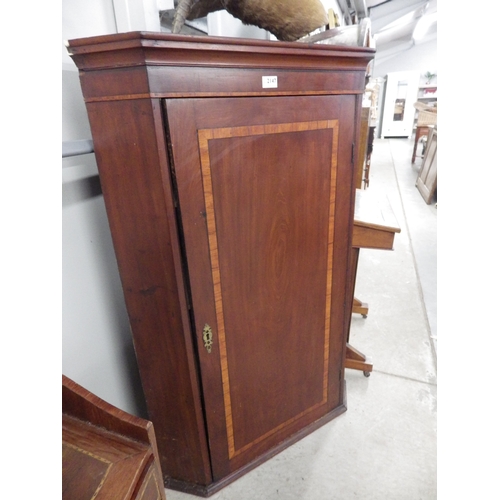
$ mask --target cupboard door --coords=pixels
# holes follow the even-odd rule
[[[353,194],[352,150],[355,115],[355,96],[305,96],[201,99],[175,99],[165,101],[173,171],[179,198],[180,225],[185,245],[187,287],[190,295],[193,327],[198,349],[213,475],[215,481],[260,456],[306,426],[343,405],[343,361],[346,326],[345,308]]]

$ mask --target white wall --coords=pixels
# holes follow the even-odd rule
[[[422,73],[429,71],[437,73],[437,39],[433,38],[427,42],[413,45],[410,42],[402,47],[406,50],[400,50],[392,55],[385,53],[376,54],[373,69],[373,77],[382,77],[392,72],[407,71],[418,71]]]
[[[268,40],[273,36],[267,31],[251,25],[244,25],[241,21],[230,14],[226,10],[210,13],[207,17],[208,34],[211,36],[222,36],[244,38],[248,38]]]
[[[100,186],[94,153],[62,159],[62,372],[109,403],[138,416],[147,416],[134,353],[127,315]],[[67,52],[64,41],[69,39],[134,30],[160,31],[157,0],[62,0],[62,141],[92,139],[80,87],[77,69]]]
[[[399,46],[392,50],[377,51],[374,62],[372,74],[372,78],[377,80],[381,87],[378,104],[378,115],[376,133],[376,137],[381,137],[381,133],[383,118],[382,113],[385,97],[385,80],[388,73],[392,73],[405,71],[416,71],[421,75],[420,86],[425,82],[424,74],[428,71],[432,73],[438,74],[437,56],[437,32],[429,36],[419,43],[408,42]],[[433,84],[437,85],[438,77],[433,80]]]

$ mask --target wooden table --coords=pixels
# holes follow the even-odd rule
[[[361,314],[366,317],[369,309],[367,304],[354,297],[354,292],[360,248],[366,248],[388,250],[392,250],[393,246],[395,233],[399,233],[401,230],[388,200],[384,199],[369,191],[356,189],[354,224],[351,255],[353,272],[351,285],[353,301],[352,312]],[[372,363],[367,360],[366,356],[347,343],[345,367],[355,369],[362,370],[367,377],[373,369]]]

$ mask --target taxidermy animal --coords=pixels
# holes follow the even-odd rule
[[[209,13],[224,9],[235,17],[241,20],[244,24],[257,26],[274,34],[279,41],[294,41],[323,26],[328,23],[328,17],[324,7],[320,0],[179,0],[175,12],[172,33],[179,33],[186,20],[191,20],[206,16]]]

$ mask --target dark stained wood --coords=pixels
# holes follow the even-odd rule
[[[142,100],[89,103],[87,108],[93,135],[102,188],[131,327],[134,334],[134,344],[150,419],[154,422],[163,470],[182,480],[195,479],[196,483],[207,484],[212,481],[203,421],[200,390],[196,372],[189,316],[186,301],[174,203],[172,196],[164,133],[161,120],[161,107],[159,101]]]
[[[154,423],[166,486],[203,496],[210,495],[345,410],[344,365],[351,310],[351,255],[354,209],[354,165],[366,66],[373,56],[373,49],[365,49],[223,38],[131,33],[69,41],[69,50],[79,68],[92,131],[102,186],[150,418]],[[262,88],[262,76],[278,76],[277,88]]]
[[[366,187],[365,165],[367,158],[369,124],[371,107],[362,107],[361,116],[361,125],[358,143],[358,153],[355,174],[355,185],[358,190]]]
[[[189,97],[258,96],[262,95],[262,77],[269,76],[269,70],[264,69],[222,68],[212,69],[211,74],[207,75],[207,68],[199,67],[168,67],[157,66],[146,68],[140,67],[103,70],[97,74],[92,72],[81,75],[85,86],[84,98],[88,101],[134,99],[148,96],[149,90],[154,97]],[[358,87],[363,80],[357,71],[346,71],[326,74],[321,79],[311,78],[310,74],[302,70],[273,69],[273,75],[278,77],[279,89],[266,89],[266,95],[285,95],[352,94],[352,89]]]
[[[215,455],[240,465],[265,449],[265,442],[278,444],[287,428],[299,428],[325,411],[323,404],[332,410],[342,399],[337,381],[329,386],[328,373],[341,373],[341,347],[330,350],[331,318],[343,317],[343,289],[346,285],[345,267],[337,269],[338,283],[332,294],[334,267],[329,259],[334,253],[334,234],[337,222],[348,225],[350,213],[335,202],[336,186],[350,183],[351,169],[338,169],[338,164],[350,164],[351,150],[343,145],[352,143],[352,127],[342,128],[339,121],[343,104],[354,112],[353,97],[274,98],[257,99],[167,100],[167,107],[182,217],[188,265],[192,277],[191,290],[194,309],[197,313],[196,330],[199,335],[207,322],[212,328],[217,339],[210,355],[202,346],[199,353],[209,412],[209,434],[221,436],[215,442],[226,442],[221,446],[211,445],[212,461]],[[345,240],[335,241],[338,253],[345,247]],[[343,330],[343,324],[336,321],[333,331]],[[313,122],[306,121],[311,114],[317,119]],[[259,125],[243,126],[250,121]],[[283,366],[290,368],[283,374]]]
[[[363,94],[366,67],[373,55],[373,49],[280,42],[210,37],[198,37],[136,32],[68,41],[68,49],[80,69],[86,71],[81,74],[83,95],[87,102],[99,100],[135,99],[145,97],[200,97],[230,95],[263,95],[332,94],[344,93]],[[262,76],[277,76],[279,84],[277,88],[262,89]]]
[[[165,500],[165,491],[159,462],[154,430],[152,423],[129,414],[107,403],[63,375],[62,394],[62,498],[70,500],[95,498],[97,500]]]
[[[374,58],[375,49],[341,46],[269,41],[223,37],[204,37],[141,32],[124,33],[84,38],[67,42],[68,51],[79,68],[85,70],[141,66],[171,66],[188,67],[197,66],[217,68],[237,67],[241,68],[280,69],[290,68],[307,71],[313,70],[340,71],[352,70],[365,75],[367,64]],[[351,89],[357,93],[363,93],[364,86]]]

